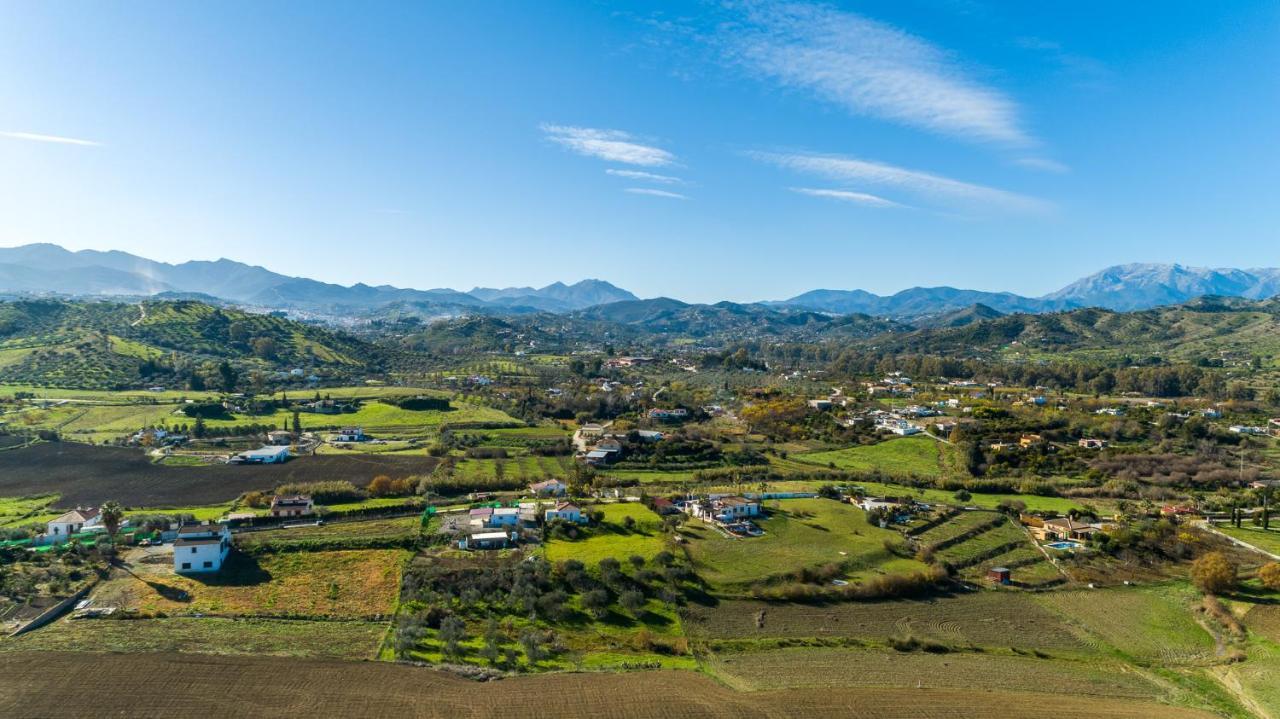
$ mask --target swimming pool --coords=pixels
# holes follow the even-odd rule
[[[1078,549],[1082,546],[1079,542],[1069,541],[1059,541],[1044,545],[1050,548],[1058,550]]]

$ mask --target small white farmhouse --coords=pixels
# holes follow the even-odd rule
[[[577,523],[581,523],[585,522],[585,518],[580,508],[575,504],[568,502],[560,502],[553,508],[546,511],[544,517],[546,521],[561,520]]]
[[[98,509],[78,509],[67,512],[47,523],[47,535],[60,540],[88,529],[100,525],[101,517]]]
[[[231,534],[226,525],[216,524],[199,524],[180,527],[178,539],[174,543],[174,571],[180,573],[216,572],[220,570],[231,548]]]

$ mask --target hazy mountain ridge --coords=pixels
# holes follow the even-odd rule
[[[168,264],[117,251],[84,250],[72,252],[51,244],[34,244],[0,250],[0,293],[143,297],[169,293],[201,295],[250,306],[296,310],[323,315],[371,317],[394,304],[411,309],[422,317],[455,316],[473,312],[488,314],[568,313],[610,304],[644,302],[631,292],[601,280],[589,279],[570,285],[558,281],[543,287],[474,288],[467,292],[450,289],[423,290],[361,284],[346,286],[286,275],[227,259]],[[1039,314],[1088,307],[1130,311],[1183,303],[1204,295],[1264,299],[1280,295],[1280,269],[1195,268],[1176,264],[1137,263],[1110,267],[1036,299],[1015,294],[942,287],[913,287],[884,297],[864,290],[816,289],[785,300],[757,303],[762,307],[841,315],[858,314],[921,323],[979,305],[1000,314]],[[964,324],[973,318],[953,317]]]
[[[451,308],[472,306],[565,312],[607,302],[636,299],[633,294],[600,280],[584,280],[572,285],[557,282],[542,288],[477,289],[469,293],[448,289],[422,290],[361,284],[347,286],[282,275],[266,269],[226,259],[168,264],[117,251],[84,250],[72,252],[53,244],[35,244],[12,248],[0,248],[0,291],[42,294],[147,296],[165,292],[196,293],[250,305],[318,311],[333,311],[371,309],[397,302],[440,303]]]

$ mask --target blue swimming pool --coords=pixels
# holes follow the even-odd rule
[[[1046,544],[1047,547],[1059,550],[1076,549],[1080,548],[1082,546],[1079,542],[1069,541],[1060,541]]]

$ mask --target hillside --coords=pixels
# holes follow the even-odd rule
[[[939,353],[964,353],[1015,348],[1028,352],[1090,351],[1139,356],[1159,355],[1182,359],[1275,352],[1280,342],[1280,301],[1253,302],[1239,299],[1203,298],[1185,304],[1131,312],[1122,312],[1092,308],[1045,314],[1015,314],[963,325],[928,328],[906,333],[882,335],[874,340],[882,350]]]
[[[156,384],[190,385],[194,378],[210,373],[206,365],[227,359],[239,372],[282,371],[297,368],[329,377],[378,371],[384,359],[374,347],[352,337],[273,316],[248,313],[192,301],[149,301],[138,304],[42,300],[0,303],[0,382],[56,387],[93,388],[122,388]],[[194,379],[197,385],[208,378]]]

